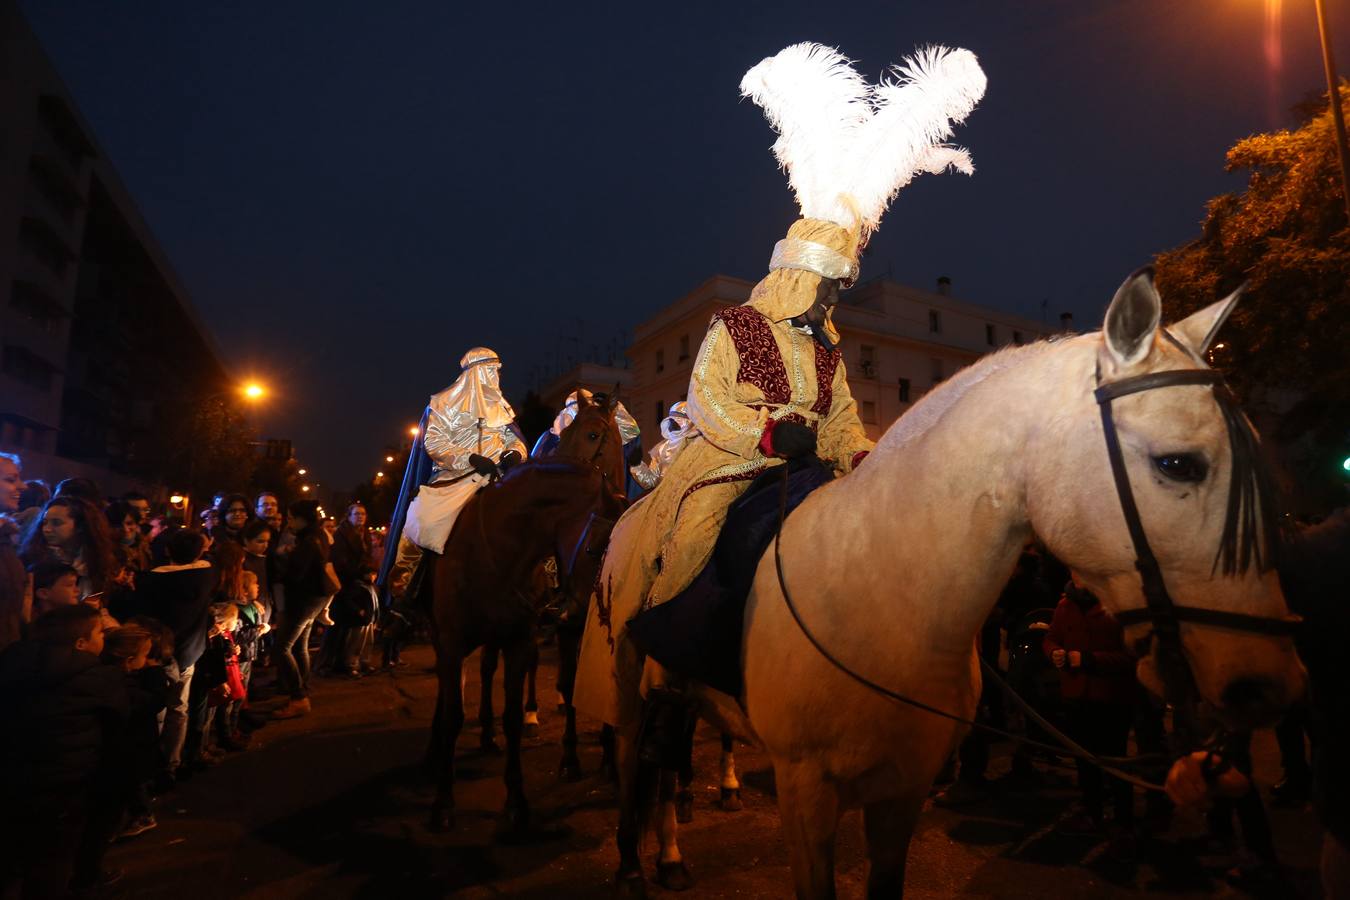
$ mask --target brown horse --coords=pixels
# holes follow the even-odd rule
[[[431,598],[438,681],[438,696],[432,736],[432,756],[439,768],[438,790],[431,814],[432,829],[449,829],[453,823],[454,747],[464,721],[461,674],[464,658],[481,645],[500,646],[504,660],[505,703],[501,725],[507,744],[505,775],[507,797],[501,825],[502,837],[520,837],[530,826],[520,761],[525,675],[534,652],[538,606],[530,587],[532,573],[542,560],[555,555],[563,582],[591,585],[598,571],[603,543],[598,544],[595,519],[616,520],[624,507],[621,440],[614,419],[614,400],[582,403],[573,424],[563,432],[557,455],[543,461],[522,463],[470,499],[458,517],[443,554],[432,559],[422,594]]]

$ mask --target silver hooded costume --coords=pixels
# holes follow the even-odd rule
[[[466,475],[472,471],[469,457],[475,453],[497,462],[510,449],[525,457],[526,449],[513,428],[515,413],[502,394],[499,383],[500,358],[490,349],[481,347],[470,350],[461,360],[462,374],[450,387],[432,396],[428,405],[427,421],[423,447],[435,466],[430,484],[441,484]]]
[[[685,401],[678,401],[671,406],[667,417],[662,420],[660,427],[663,438],[651,451],[649,460],[631,468],[634,479],[646,490],[651,490],[673,463],[688,440],[699,433],[689,417]]]
[[[481,347],[470,350],[461,360],[462,374],[450,387],[429,399],[422,446],[433,465],[432,475],[409,506],[402,537],[420,548],[441,553],[461,508],[488,479],[475,471],[469,459],[476,453],[497,463],[510,450],[524,457],[526,450],[513,427],[514,411],[502,395],[498,379],[500,359],[489,349]],[[399,551],[401,560],[406,548],[401,539]]]
[[[621,402],[617,402],[615,410],[615,421],[620,433],[622,444],[626,445],[640,436],[640,429],[637,423]],[[553,435],[560,436],[563,430],[575,419],[578,409],[578,391],[573,391],[567,398],[564,406],[557,415],[550,429]],[[594,397],[592,392],[583,388],[580,392],[588,398]]]

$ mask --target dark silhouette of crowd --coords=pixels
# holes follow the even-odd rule
[[[311,641],[320,641],[318,673],[358,678],[374,670],[367,660],[381,611],[373,585],[380,549],[366,527],[366,511],[355,503],[340,524],[323,517],[316,501],[300,500],[283,509],[276,494],[220,493],[196,523],[182,521],[182,510],[158,506],[139,492],[108,500],[89,479],[68,478],[50,491],[41,481],[24,481],[19,457],[0,453],[0,790],[7,830],[0,842],[0,896],[34,898],[90,895],[121,877],[103,863],[108,846],[155,828],[154,799],[233,753],[247,750],[251,733],[267,721],[248,704],[255,673],[272,664],[288,702],[269,718],[296,718],[310,712]]]

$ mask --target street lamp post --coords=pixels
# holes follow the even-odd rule
[[[1347,145],[1347,135],[1339,89],[1330,34],[1330,28],[1325,9],[1325,0],[1315,0],[1324,64],[1328,86],[1329,98],[1337,142],[1343,189],[1343,199],[1347,215],[1347,220],[1350,221],[1350,149]]]

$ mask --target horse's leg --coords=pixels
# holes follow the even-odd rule
[[[437,717],[441,724],[439,745],[437,749],[439,770],[437,791],[430,818],[431,830],[443,831],[453,828],[455,744],[464,721],[463,695],[461,685],[462,655],[457,648],[440,648],[437,657],[438,695]]]
[[[480,651],[480,701],[478,714],[480,727],[480,748],[484,753],[499,755],[501,750],[495,739],[495,720],[493,706],[493,683],[498,663],[498,656],[501,649],[497,644],[486,643]]]
[[[732,736],[724,732],[721,736],[720,776],[720,806],[722,810],[731,812],[740,811],[743,807],[740,790],[741,786],[736,772],[733,741]]]
[[[640,847],[642,838],[644,797],[650,789],[649,779],[657,774],[655,768],[640,763],[637,750],[636,729],[610,729],[614,735],[615,757],[619,786],[619,820],[617,832],[617,847],[619,854],[619,866],[615,874],[616,895],[622,898],[646,898],[645,883],[640,856]]]
[[[834,854],[840,807],[837,790],[825,780],[818,768],[807,764],[775,761],[774,766],[781,822],[789,852],[797,900],[832,900],[836,896],[834,878]]]
[[[579,648],[576,634],[569,628],[563,627],[558,630],[559,665],[558,686],[564,701],[565,727],[562,740],[563,752],[559,768],[559,778],[568,781],[578,781],[582,775],[581,764],[577,753],[576,712],[572,702],[578,661],[577,656]]]
[[[695,716],[689,716],[689,752],[684,755],[684,762],[677,774],[678,778],[678,788],[674,797],[676,819],[677,823],[684,824],[693,822],[693,807],[694,801],[692,787],[693,778],[692,755],[692,744],[698,720]]]
[[[908,848],[922,808],[924,794],[885,800],[866,805],[864,809],[864,823],[869,861],[868,898],[890,898],[903,896]]]
[[[602,725],[599,738],[602,751],[602,757],[600,767],[602,777],[609,782],[618,784],[619,780],[619,769],[616,757],[616,733],[614,727],[607,723]]]
[[[523,700],[524,686],[531,650],[534,646],[533,635],[527,635],[524,639],[503,648],[505,693],[502,721],[502,729],[506,739],[507,753],[505,769],[506,801],[499,833],[502,838],[511,839],[521,837],[529,828],[529,807],[525,796],[521,760],[521,746],[523,731]]]
[[[525,736],[532,738],[536,736],[539,727],[538,710],[536,695],[536,682],[540,656],[537,642],[532,635],[529,641],[529,652],[526,676],[526,693],[524,709],[524,718]]]
[[[693,886],[692,877],[684,863],[677,843],[678,831],[678,816],[676,806],[676,794],[677,772],[663,770],[660,774],[657,819],[657,828],[660,847],[656,870],[656,882],[670,891],[683,891]]]

